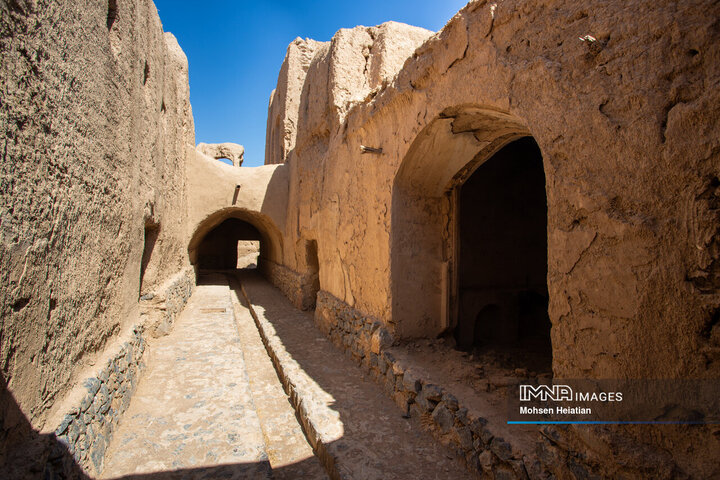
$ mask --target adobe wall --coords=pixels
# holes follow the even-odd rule
[[[23,0],[0,3],[0,48],[2,52],[0,126],[4,139],[0,199],[0,283],[2,383],[8,385],[9,397],[3,399],[3,414],[13,398],[35,429],[41,427],[53,406],[58,406],[67,390],[93,368],[105,347],[137,323],[140,315],[139,295],[154,292],[188,267],[186,235],[186,149],[194,149],[194,129],[189,97],[187,61],[173,35],[164,32],[152,0],[45,2]],[[145,269],[141,293],[140,280],[146,225],[158,235]],[[3,454],[6,440],[15,443],[14,430],[24,419],[6,416],[0,441]]]
[[[286,247],[285,264],[303,270],[303,239],[318,239],[322,290],[392,325],[391,249],[395,235],[393,193],[404,189],[428,203],[437,202],[437,211],[418,212],[434,220],[443,218],[444,193],[462,174],[463,166],[485,160],[498,145],[531,133],[541,147],[547,184],[550,291],[556,375],[638,376],[716,375],[720,366],[701,351],[710,344],[718,290],[716,264],[717,139],[710,133],[717,124],[714,83],[718,77],[717,26],[711,23],[708,4],[699,1],[665,8],[650,2],[635,2],[621,9],[610,2],[596,2],[591,5],[506,2],[500,5],[472,2],[407,60],[396,78],[372,89],[363,101],[339,96],[352,89],[351,55],[341,49],[355,49],[364,66],[363,47],[345,39],[365,36],[365,27],[340,32],[312,58],[302,90],[296,144],[286,160],[291,173],[286,245],[295,245],[294,259]],[[383,148],[382,155],[362,154],[360,144]],[[633,18],[640,13],[653,28],[634,28]],[[408,173],[404,160],[420,173]],[[591,34],[598,40],[591,42],[579,38]],[[417,150],[438,153],[431,159]],[[313,92],[327,83],[329,92]],[[412,238],[403,247],[413,250]]]
[[[372,85],[363,76],[369,61],[384,56],[367,37],[366,27],[340,31],[329,44],[317,46],[298,85],[287,87],[281,79],[268,111],[275,116],[275,100],[299,91],[298,108],[294,145],[291,135],[275,133],[267,144],[290,146],[284,157],[270,147],[266,163],[286,162],[290,170],[290,201],[284,233],[286,267],[301,275],[308,272],[305,243],[318,241],[321,290],[369,319],[378,318],[396,338],[433,337],[450,327],[443,316],[442,291],[452,260],[447,251],[451,205],[449,191],[502,146],[515,139],[532,134],[543,154],[548,210],[548,280],[555,378],[719,378],[720,372],[718,213],[720,142],[714,132],[718,129],[720,64],[718,6],[705,0],[664,6],[655,2],[486,2],[471,2],[438,33],[417,48],[398,49],[408,56],[397,75]],[[681,472],[708,472],[712,465],[691,449],[692,441],[670,427],[653,438],[654,445],[667,450]],[[557,435],[557,445],[599,448],[620,429],[565,443]],[[648,440],[649,431],[626,429],[621,432]],[[360,146],[382,148],[382,154],[363,153]],[[693,433],[716,443],[708,430]],[[319,311],[323,323],[333,315]],[[293,61],[291,48],[285,63]]]

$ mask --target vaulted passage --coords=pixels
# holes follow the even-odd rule
[[[458,347],[465,349],[493,347],[518,348],[518,354],[512,357],[523,364],[523,357],[530,355],[536,369],[538,358],[548,370],[550,366],[550,322],[547,311],[548,302],[547,279],[547,208],[544,173],[541,152],[532,137],[525,137],[507,145],[479,167],[460,188],[457,210],[458,232],[458,299],[456,337]]]
[[[252,224],[236,218],[229,218],[221,223],[205,235],[198,248],[197,263],[199,270],[233,270],[238,268],[239,252],[241,257],[252,254],[253,245],[258,245],[262,239],[260,232]]]

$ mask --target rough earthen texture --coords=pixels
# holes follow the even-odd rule
[[[16,446],[23,418],[7,414],[15,403],[36,430],[44,424],[50,407],[61,402],[62,396],[112,339],[139,320],[138,295],[152,292],[187,265],[185,235],[185,146],[194,146],[194,126],[189,102],[187,61],[173,36],[164,32],[151,0],[107,2],[85,1],[42,2],[23,0],[0,2],[0,48],[2,52],[0,122],[2,159],[0,177],[0,286],[2,403],[3,423],[0,438],[0,457],[4,456],[8,440]]]
[[[148,339],[159,334],[165,334],[184,307],[192,292],[195,281],[192,269],[188,268],[171,279],[153,299],[153,306],[145,307],[138,323],[119,335],[105,348],[97,362],[98,366],[80,375],[82,379],[64,398],[61,403],[54,405],[45,427],[41,433],[46,439],[48,447],[32,455],[27,455],[27,442],[19,442],[8,450],[4,465],[0,464],[0,472],[11,478],[20,478],[32,471],[43,471],[61,478],[71,478],[81,470],[86,473],[97,474],[101,472],[106,452],[121,417],[127,409],[144,366],[144,354]]]
[[[242,165],[244,158],[244,148],[242,145],[231,143],[211,144],[201,143],[196,146],[197,152],[215,159],[222,159],[224,158],[230,160],[234,166],[238,167]]]
[[[316,51],[328,44],[307,39],[296,38],[288,47],[286,55],[279,74],[277,87],[271,94],[269,105],[266,134],[266,144],[265,163],[284,163],[289,152],[294,148],[297,129],[299,102],[300,97],[309,65]]]
[[[720,6],[705,0],[661,5],[652,1],[514,2],[472,2],[409,57],[398,74],[374,91],[363,74],[376,50],[365,56],[369,33],[363,28],[339,32],[331,43],[318,46],[308,66],[298,102],[299,113],[293,150],[282,155],[269,148],[266,164],[290,159],[289,206],[283,232],[285,265],[295,272],[311,272],[305,253],[306,242],[317,241],[321,289],[368,317],[378,318],[397,339],[432,336],[453,330],[450,293],[457,259],[453,247],[453,190],[479,165],[511,141],[531,135],[540,147],[546,179],[549,313],[552,324],[553,370],[555,378],[720,378],[717,197],[719,188],[720,142],[717,138],[720,70]],[[562,430],[550,437],[559,471],[581,463],[587,471],[611,476],[718,475],[710,453],[720,447],[711,428],[667,429],[626,428]],[[633,455],[634,438],[649,441],[651,454]],[[268,144],[283,144],[293,133],[269,135]],[[382,154],[362,154],[361,145],[382,149]],[[619,467],[616,459],[629,459]]]

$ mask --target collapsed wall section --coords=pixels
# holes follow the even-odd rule
[[[164,32],[152,0],[99,2],[79,0],[42,4],[22,0],[0,3],[0,48],[2,52],[0,126],[4,138],[0,180],[0,223],[1,361],[3,413],[14,404],[35,430],[42,426],[50,411],[109,341],[131,328],[138,318],[138,296],[153,292],[188,266],[185,251],[185,162],[187,147],[194,147],[194,129],[189,97],[187,61],[174,36]],[[0,448],[4,454],[7,441],[17,442],[23,418],[4,422]]]

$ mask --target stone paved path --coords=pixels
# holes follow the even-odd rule
[[[307,442],[248,308],[243,303],[246,297],[235,278],[216,275],[199,285],[169,335],[154,340],[148,347],[147,364],[131,402],[116,431],[106,455],[102,477],[139,480],[202,479],[297,479],[324,480],[328,477]],[[473,478],[448,449],[436,443],[414,419],[404,419],[402,413],[375,383],[364,378],[361,370],[341,353],[315,328],[311,313],[297,311],[280,292],[252,271],[239,276],[264,327],[274,336],[274,351],[282,348],[286,367],[281,376],[289,373],[302,395],[301,420],[323,438],[323,458],[334,479],[460,479]]]
[[[261,424],[274,480],[328,480],[325,471],[316,457],[306,439],[296,417],[295,412],[287,397],[265,348],[249,310],[240,303],[239,284],[230,277],[233,290],[232,299],[238,326],[253,398]]]
[[[270,478],[271,471],[259,417],[254,404],[227,284],[198,286],[169,335],[155,340],[148,350],[147,368],[142,375],[136,392],[114,435],[106,455],[102,478],[107,478],[200,479],[253,479]]]
[[[338,478],[359,480],[452,479],[465,479],[474,478],[459,462],[451,451],[436,442],[415,419],[402,418],[403,412],[385,395],[380,386],[363,376],[362,370],[336,348],[315,326],[311,313],[298,311],[280,292],[255,272],[240,272],[239,277],[271,347],[282,365],[284,380],[293,384],[300,402],[322,441]]]

